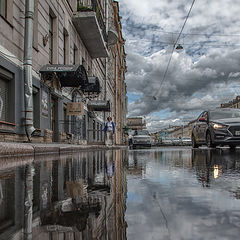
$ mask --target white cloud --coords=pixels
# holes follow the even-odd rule
[[[163,0],[159,1],[151,0],[147,1],[139,0],[119,0],[120,7],[123,18],[123,28],[126,44],[128,72],[126,77],[128,92],[138,93],[142,98],[129,104],[129,116],[144,115],[152,117],[148,121],[148,129],[156,129],[180,117],[180,121],[187,118],[193,119],[204,109],[218,106],[222,103],[233,99],[240,92],[237,86],[240,79],[240,57],[239,30],[240,20],[239,16],[240,6],[235,0],[208,1],[204,0],[196,2],[183,32],[194,35],[182,35],[180,42],[184,49],[180,52],[174,51],[168,73],[162,85],[163,76],[171,53],[172,43],[176,40],[177,34],[171,34],[165,32],[179,32],[192,2],[188,0],[178,1]],[[157,115],[156,119],[152,119],[153,114],[166,109],[169,114]]]

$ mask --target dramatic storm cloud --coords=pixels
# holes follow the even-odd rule
[[[129,102],[129,116],[146,116],[149,130],[154,131],[170,124],[181,124],[195,118],[204,108],[219,107],[222,102],[227,102],[240,94],[240,46],[239,42],[240,34],[239,28],[240,22],[239,14],[240,6],[238,2],[233,0],[220,0],[216,1],[196,0],[189,18],[178,42],[183,46],[183,51],[174,50],[167,74],[164,80],[164,74],[175,42],[191,5],[192,0],[165,0],[159,1],[151,0],[147,1],[139,0],[119,0],[122,17],[124,35],[126,42],[128,72],[126,77]]]

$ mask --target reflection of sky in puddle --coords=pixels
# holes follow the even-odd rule
[[[127,195],[127,201],[128,203],[132,202],[137,203],[138,201],[138,203],[142,202],[142,198],[141,195],[138,194],[134,192],[128,192]]]
[[[156,150],[156,155],[149,153],[141,154],[140,159],[140,164],[145,170],[140,181],[135,181],[132,176],[128,178],[128,190],[130,193],[127,205],[126,217],[128,225],[128,239],[178,239],[190,240],[201,239],[208,240],[217,239],[226,240],[237,239],[240,233],[239,227],[240,223],[240,200],[235,198],[232,190],[237,191],[239,184],[239,170],[235,169],[234,161],[239,154],[222,156],[219,152],[215,152],[211,155],[207,152],[197,152],[192,156],[192,151],[187,151],[183,154],[182,150],[174,153],[168,150]],[[138,156],[135,152],[135,172],[138,165]],[[240,195],[236,193],[235,196]]]

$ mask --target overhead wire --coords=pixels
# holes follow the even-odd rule
[[[167,66],[162,79],[161,84],[160,82],[160,87],[159,91],[161,92],[162,86],[164,82],[169,68],[171,61],[174,51],[175,47],[178,42],[180,38],[184,28],[189,17],[193,7],[196,0],[193,0],[191,6],[187,15],[185,19],[184,23],[176,40],[174,45],[173,46],[170,56],[169,60],[168,61]],[[155,97],[154,100],[156,100],[155,98],[157,97]]]
[[[186,43],[182,44],[183,45],[192,45],[196,46],[197,45],[201,45],[215,47],[226,47],[230,46],[228,47],[235,46],[240,46],[240,44],[231,44],[233,43],[225,44],[205,44],[204,41],[200,42]],[[157,42],[158,44],[167,45],[176,45],[175,43],[169,42]],[[151,40],[145,39],[144,42],[152,42]],[[134,39],[129,39],[128,40],[134,41],[138,41],[140,40]],[[208,40],[207,42],[209,42]]]
[[[182,33],[182,35],[187,36],[205,36],[209,35],[213,37],[223,37],[232,36],[230,37],[234,36],[232,37],[236,36],[234,37],[240,37],[240,33],[238,34],[221,34],[205,33]],[[154,28],[154,32],[159,32],[167,34],[176,34],[176,35],[180,33],[178,32],[174,32],[166,31],[155,29]],[[149,32],[149,29],[148,30]]]

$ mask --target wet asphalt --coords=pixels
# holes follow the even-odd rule
[[[0,239],[24,239],[24,235],[20,233],[25,231],[25,238],[37,240],[64,239],[72,240],[115,239],[146,240],[150,239],[163,240],[211,240],[216,239],[225,240],[238,239],[240,234],[240,148],[233,151],[227,148],[209,149],[205,148],[193,149],[189,147],[163,147],[159,148],[130,150],[106,150],[88,151],[72,154],[44,156],[40,156],[19,162],[16,158],[1,160],[0,169]]]

